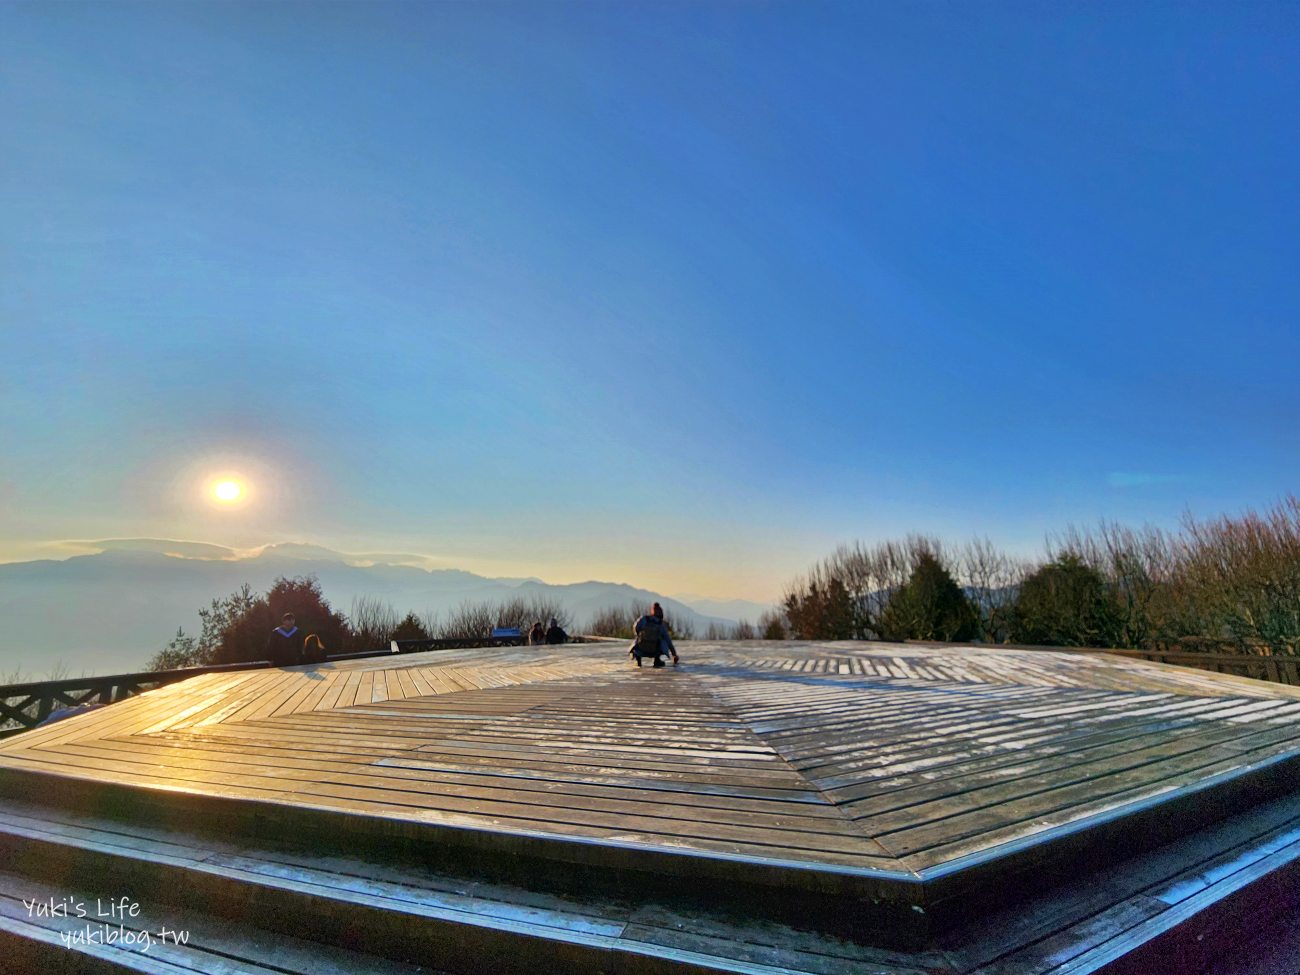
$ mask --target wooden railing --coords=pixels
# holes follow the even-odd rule
[[[44,681],[0,686],[0,739],[38,726],[58,709],[111,704],[145,691],[204,674],[272,667],[266,660],[141,673]],[[468,648],[516,646],[522,642],[517,638],[457,638],[396,641],[397,652],[405,653]],[[327,655],[326,662],[387,656],[394,653],[392,644],[384,648]],[[583,642],[583,637],[571,637],[569,642]]]
[[[1232,653],[1191,651],[1179,649],[1159,650],[1141,650],[1115,649],[1103,651],[1106,653],[1242,676],[1288,685],[1300,685],[1300,657],[1295,656],[1252,653]]]
[[[1300,654],[1274,654],[1267,645],[1260,643],[1243,645],[1228,641],[1199,638],[1186,638],[1153,648],[1140,649],[992,643],[974,645],[996,649],[1028,650],[1058,652],[1077,652],[1115,655],[1207,670],[1300,687]],[[973,645],[938,641],[909,640],[905,642],[954,648]]]
[[[110,704],[152,689],[202,674],[270,667],[267,661],[187,668],[153,672],[43,681],[0,686],[0,737],[5,737],[40,725],[57,709]]]

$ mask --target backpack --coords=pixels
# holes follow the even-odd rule
[[[636,636],[635,647],[641,655],[656,656],[660,653],[662,628],[663,624],[655,616],[647,616],[641,630]]]

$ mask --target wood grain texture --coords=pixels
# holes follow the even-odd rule
[[[635,669],[617,644],[442,651],[241,673],[206,674],[0,743],[0,766],[141,786],[331,808],[342,812],[653,849],[912,876],[1076,823],[1157,802],[1205,779],[1300,750],[1300,690],[1102,654],[857,643],[683,643],[681,668]]]

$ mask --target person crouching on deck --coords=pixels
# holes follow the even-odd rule
[[[302,662],[302,651],[303,637],[297,627],[294,614],[286,613],[282,616],[280,625],[273,630],[268,638],[266,652],[268,660],[275,666],[292,666]]]
[[[652,606],[650,613],[639,618],[634,625],[635,640],[629,652],[635,659],[638,667],[642,667],[642,658],[651,657],[654,667],[663,667],[663,655],[670,655],[675,666],[680,662],[665,621],[663,610],[659,603],[655,602]]]

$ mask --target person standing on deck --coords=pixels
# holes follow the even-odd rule
[[[654,667],[663,667],[662,657],[666,655],[671,656],[674,666],[678,665],[679,659],[667,625],[664,621],[664,613],[660,603],[654,602],[651,611],[637,620],[634,626],[635,641],[629,653],[635,658],[638,667],[642,666],[643,657],[652,657]]]
[[[297,627],[294,614],[286,613],[282,616],[280,625],[273,630],[268,638],[266,650],[267,659],[277,666],[292,666],[302,662],[303,648],[303,636]]]

